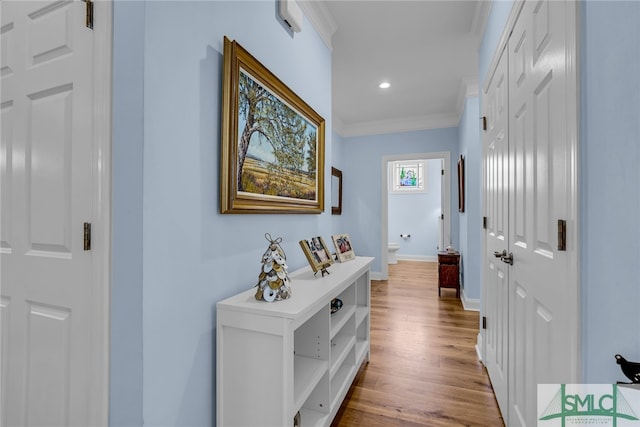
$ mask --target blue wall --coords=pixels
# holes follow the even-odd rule
[[[459,124],[460,132],[460,153],[465,159],[465,212],[460,213],[460,246],[462,269],[462,284],[465,298],[469,299],[480,300],[481,296],[481,265],[483,245],[482,212],[482,144],[480,136],[480,113],[478,97],[468,97],[465,102],[464,110]]]
[[[143,318],[142,313],[143,293],[143,179],[144,101],[143,97],[144,77],[144,24],[145,2],[114,2],[113,71],[112,184],[112,206],[111,305],[110,406],[110,424],[114,426],[141,426],[143,417],[142,405],[143,393]]]
[[[251,2],[149,1],[145,3],[115,1],[114,34],[114,122],[113,193],[114,229],[120,220],[127,226],[114,231],[113,249],[114,257],[112,317],[111,425],[140,425],[140,417],[146,425],[214,425],[215,413],[215,302],[255,285],[260,257],[266,248],[265,231],[282,238],[291,271],[307,264],[297,242],[303,238],[318,235],[328,238],[331,234],[330,193],[325,199],[325,213],[318,215],[219,215],[218,206],[222,43],[224,35],[236,40],[326,119],[326,185],[329,189],[331,156],[331,59],[330,52],[307,20],[303,32],[292,36],[277,16],[277,2]],[[130,324],[133,331],[119,333]]]
[[[396,242],[401,246],[396,255],[418,258],[428,258],[436,262],[437,258],[439,233],[439,219],[441,212],[441,159],[429,159],[425,161],[426,167],[426,192],[414,192],[401,194],[389,192],[388,199],[388,242]],[[401,234],[410,234],[411,238],[405,239],[400,237]]]
[[[640,249],[640,189],[640,57],[637,52],[640,41],[640,2],[610,2],[589,1],[581,3],[581,117],[580,164],[582,171],[580,178],[581,240],[582,350],[583,381],[590,383],[610,383],[617,380],[626,380],[614,362],[614,354],[619,353],[631,360],[640,361]]]
[[[381,272],[381,241],[381,179],[382,157],[392,155],[450,151],[452,164],[449,164],[451,196],[451,238],[454,246],[459,247],[457,204],[457,185],[456,160],[458,156],[458,128],[446,128],[393,134],[343,138],[343,151],[345,167],[343,171],[344,183],[344,195],[349,195],[343,198],[343,225],[352,238],[355,251],[359,255],[376,257],[372,266],[372,272]]]
[[[331,166],[335,167],[342,171],[344,170],[345,164],[343,153],[343,144],[342,137],[333,131],[332,136],[332,162],[328,169],[329,171]],[[332,234],[339,234],[348,233],[348,230],[345,229],[343,225],[343,215],[334,215],[332,218]],[[343,188],[343,201],[349,194],[345,193],[345,189]],[[330,199],[331,193],[326,195]],[[343,175],[343,187],[344,187],[344,177]],[[328,245],[331,243],[325,241]]]

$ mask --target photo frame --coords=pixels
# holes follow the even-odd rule
[[[324,162],[325,120],[239,44],[224,37],[222,111],[220,164],[220,210],[222,214],[245,213],[305,213],[318,214],[324,211]]]
[[[355,253],[353,247],[349,238],[348,234],[341,234],[337,235],[332,235],[332,240],[336,249],[336,256],[340,262],[346,262],[355,259]]]
[[[314,273],[321,271],[323,276],[328,273],[327,268],[334,262],[330,251],[320,235],[309,240],[301,240],[299,243]]]
[[[465,212],[465,196],[464,173],[464,159],[461,154],[457,164],[458,172],[458,190],[459,212]]]

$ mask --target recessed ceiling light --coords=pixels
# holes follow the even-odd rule
[[[388,82],[382,82],[381,84],[380,82],[379,88],[384,89],[386,89],[390,87],[390,83]]]

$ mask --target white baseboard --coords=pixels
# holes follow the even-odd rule
[[[480,311],[481,306],[481,302],[480,299],[470,299],[466,297],[464,290],[462,290],[461,295],[461,301],[463,306],[466,311]]]
[[[482,362],[484,365],[482,356],[483,352],[483,348],[482,339],[481,333],[478,333],[476,346],[475,346],[478,358],[478,360]]]
[[[430,262],[437,262],[437,256],[429,256],[415,255],[411,255],[397,254],[397,260],[408,261]]]
[[[382,278],[382,273],[380,272],[370,272],[370,279],[373,280],[386,280]]]

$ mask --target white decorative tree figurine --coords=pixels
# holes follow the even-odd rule
[[[268,248],[262,258],[262,265],[255,296],[256,300],[264,300],[269,302],[287,299],[291,296],[290,280],[288,275],[286,261],[286,255],[280,245],[282,238],[273,239],[269,233],[265,233],[265,237],[270,243]]]

